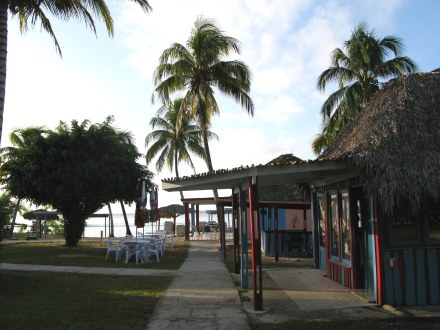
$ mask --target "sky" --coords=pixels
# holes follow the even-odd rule
[[[233,168],[241,165],[264,164],[282,154],[291,153],[302,159],[315,159],[311,146],[312,140],[323,129],[319,108],[335,87],[330,85],[324,94],[316,90],[317,76],[330,66],[330,52],[348,40],[353,29],[362,21],[376,32],[378,39],[390,34],[401,38],[405,46],[402,54],[411,57],[418,65],[420,71],[432,71],[440,66],[440,0],[237,0],[150,0],[153,11],[147,14],[130,1],[107,0],[115,25],[115,37],[109,38],[102,22],[96,20],[97,36],[81,22],[75,20],[64,22],[52,17],[51,22],[63,52],[62,59],[56,51],[51,37],[37,25],[22,36],[17,18],[9,18],[9,30],[6,98],[2,142],[2,147],[9,145],[8,134],[14,129],[32,126],[43,126],[53,130],[61,121],[67,122],[89,120],[94,123],[102,123],[109,114],[115,117],[115,126],[122,130],[133,132],[139,152],[146,154],[144,139],[151,130],[149,123],[161,104],[151,102],[154,85],[152,77],[161,53],[175,42],[185,44],[197,17],[202,16],[213,20],[226,34],[239,40],[242,48],[240,54],[231,54],[228,60],[241,60],[249,66],[252,72],[251,96],[255,106],[254,117],[248,115],[240,105],[216,92],[221,114],[213,119],[211,130],[221,138],[210,143],[214,169]],[[179,202],[180,195],[159,190],[159,207]],[[161,180],[176,176],[167,169],[158,174],[153,163],[148,168],[156,174],[154,181],[161,187]],[[207,172],[207,168],[203,161],[193,158],[197,173]],[[187,192],[184,197],[199,197],[212,196],[212,192]],[[179,169],[180,175],[193,175],[192,170],[183,164]],[[223,191],[220,195],[228,195],[231,191]]]

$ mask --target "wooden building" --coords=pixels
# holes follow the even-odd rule
[[[255,310],[262,309],[261,259],[262,225],[266,223],[261,212],[263,199],[259,197],[261,187],[282,186],[286,184],[297,184],[310,189],[313,223],[313,254],[316,268],[322,269],[328,277],[349,288],[365,290],[377,304],[408,305],[440,304],[440,72],[411,74],[388,82],[371,100],[358,117],[343,129],[335,142],[316,160],[273,163],[219,170],[187,177],[162,180],[162,188],[167,191],[231,189],[232,203],[236,228],[249,221],[251,228],[254,305]],[[234,236],[234,245],[236,240],[247,241],[247,236],[238,235]]]
[[[319,161],[343,161],[356,166],[361,171],[360,175],[325,185],[315,186],[313,190],[314,215],[318,224],[315,238],[316,266],[326,271],[328,277],[350,288],[365,289],[378,304],[407,305],[439,304],[440,292],[440,112],[440,72],[411,74],[388,82],[372,99],[356,119],[342,131],[335,142],[319,157]]]

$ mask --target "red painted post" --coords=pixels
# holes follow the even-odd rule
[[[199,212],[200,214],[199,209],[199,204],[197,204],[196,207],[196,225],[197,229],[199,226],[199,222],[200,216]]]
[[[329,204],[329,197],[327,193],[325,195],[325,217],[324,221],[325,231],[325,247],[326,267],[326,273],[328,278],[332,280],[332,276],[330,266],[331,268],[330,259],[330,230],[328,206]]]
[[[252,182],[252,178],[249,178],[249,194],[250,216],[251,235],[252,237],[252,259],[253,293],[254,310],[263,310],[263,299],[262,276],[262,269],[261,246],[261,237],[259,219],[259,210],[258,187],[255,176],[255,183]]]
[[[381,249],[380,251],[381,246],[380,241],[381,241],[380,236],[382,234],[380,229],[379,227],[377,213],[377,205],[373,201],[374,227],[375,250],[376,267],[377,285],[377,304],[381,306],[382,304],[383,306],[383,302],[382,295],[383,297],[382,282],[382,274],[381,269],[382,271]]]

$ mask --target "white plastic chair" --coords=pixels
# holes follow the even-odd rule
[[[163,238],[158,241],[160,242],[159,247],[160,253],[162,257],[164,256],[165,248],[166,238]]]
[[[140,260],[141,263],[145,262],[144,261],[142,255],[142,249],[140,244],[126,244],[125,243],[124,248],[126,252],[126,256],[125,263],[127,264],[130,258],[134,255],[135,255],[136,260],[136,264],[138,264]]]
[[[157,230],[155,234],[159,237],[162,238],[160,237],[165,237],[166,233],[165,230]]]
[[[167,234],[165,240],[165,244],[168,243],[169,243],[170,246],[172,251],[173,251],[174,243],[174,234]]]
[[[111,252],[115,252],[115,262],[118,262],[120,258],[123,248],[121,244],[115,241],[108,239],[106,239],[105,242],[107,246],[107,251],[105,259],[106,262],[108,258],[108,257]]]
[[[161,248],[161,241],[157,241],[153,242],[149,245],[148,252],[147,256],[148,260],[151,255],[155,255],[156,257],[156,261],[159,262],[160,262]]]

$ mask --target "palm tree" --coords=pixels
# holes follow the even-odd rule
[[[71,0],[67,1],[53,0],[1,0],[0,3],[0,145],[1,141],[6,85],[7,43],[8,31],[7,27],[8,19],[8,14],[18,17],[20,24],[20,29],[22,33],[26,32],[29,28],[29,23],[34,27],[38,20],[41,21],[41,28],[48,32],[54,42],[56,49],[61,56],[61,48],[56,37],[51,24],[46,14],[50,14],[56,17],[66,21],[72,18],[82,20],[96,35],[96,30],[93,16],[103,20],[110,36],[114,34],[113,21],[110,12],[106,4],[105,0]],[[130,0],[138,3],[145,12],[149,12],[151,8],[147,0]]]
[[[201,129],[203,145],[206,153],[206,161],[209,172],[213,171],[212,162],[208,142],[208,131],[210,127],[212,115],[219,114],[219,108],[214,95],[214,87],[226,95],[231,97],[243,107],[252,116],[254,109],[253,102],[249,95],[251,80],[251,72],[247,65],[237,60],[228,61],[224,60],[231,52],[240,53],[240,44],[237,40],[224,34],[211,20],[199,17],[196,21],[185,46],[175,43],[163,52],[159,60],[159,64],[154,73],[155,91],[159,97],[165,102],[169,101],[171,94],[181,91],[186,91],[183,101],[184,107],[188,109],[191,116],[195,116]]]
[[[191,152],[205,160],[206,155],[201,140],[201,130],[192,117],[188,115],[186,110],[183,106],[183,99],[179,98],[172,102],[162,106],[158,111],[156,116],[151,119],[150,124],[155,130],[147,135],[145,142],[147,148],[151,144],[147,151],[146,158],[147,166],[155,158],[159,155],[156,162],[156,168],[159,173],[165,165],[171,170],[175,170],[176,177],[179,178],[178,164],[182,161],[186,162],[195,172],[195,168],[190,155]],[[208,139],[217,138],[216,134],[208,130],[206,133]],[[184,198],[182,192],[180,192],[182,200]]]
[[[356,116],[368,102],[373,94],[380,89],[383,84],[379,79],[386,79],[403,75],[417,70],[417,65],[408,57],[400,55],[403,45],[401,39],[393,36],[387,36],[378,40],[374,30],[369,31],[367,24],[362,21],[353,31],[349,40],[345,42],[342,49],[336,47],[331,54],[331,66],[320,75],[317,82],[317,89],[324,92],[328,83],[333,82],[338,83],[339,89],[330,95],[321,108],[321,112],[324,122],[323,132],[316,138],[312,145],[315,153],[319,154],[333,141],[342,127]],[[396,57],[386,59],[391,52]]]

